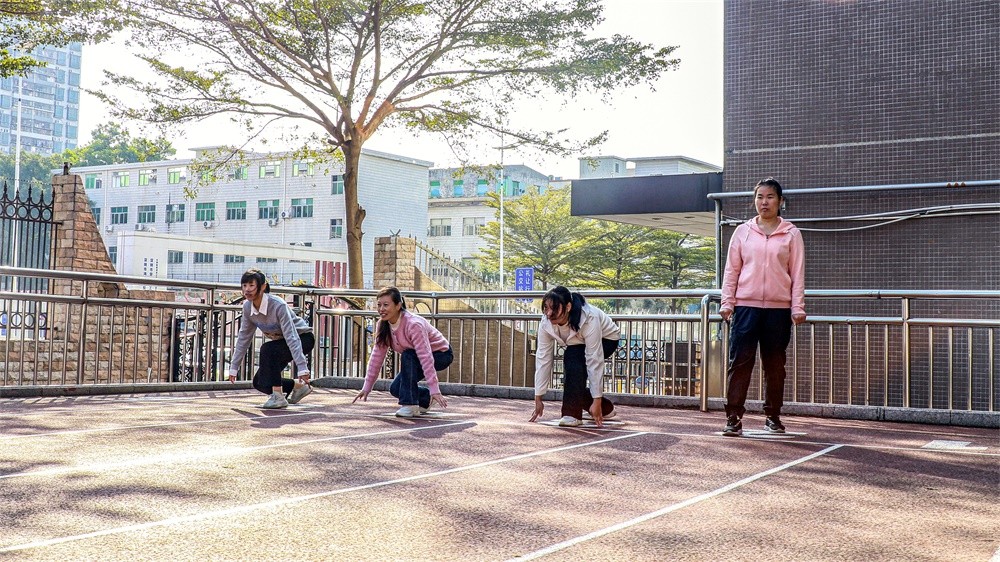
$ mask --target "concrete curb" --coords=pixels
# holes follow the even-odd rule
[[[782,409],[783,414],[826,418],[897,422],[1000,429],[1000,412],[933,410],[895,407],[822,404],[785,403]],[[0,387],[0,398],[65,397],[78,396],[204,391],[244,390],[252,388],[250,381],[231,382],[214,382],[71,385],[33,385]],[[450,383],[441,383],[442,392],[447,395],[526,400],[533,400],[534,393],[532,388]],[[701,405],[698,397],[655,396],[607,393],[618,405],[697,410]],[[314,387],[361,390],[364,379],[355,377],[323,377],[313,380]],[[724,411],[724,399],[711,397],[708,401],[708,411]],[[747,412],[762,413],[762,401],[747,401]],[[544,400],[556,401],[562,399],[562,390],[551,390],[545,394]],[[375,390],[388,391],[391,381],[379,378],[374,386]]]
[[[232,383],[226,382],[163,383],[115,384],[69,385],[32,385],[0,387],[0,398],[55,397],[126,394],[223,390],[239,390],[252,388],[251,382],[247,381]]]

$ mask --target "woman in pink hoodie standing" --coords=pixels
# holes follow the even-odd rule
[[[729,436],[742,435],[742,417],[745,412],[745,403],[759,345],[765,386],[765,430],[775,433],[784,433],[785,428],[780,419],[784,390],[786,351],[791,335],[791,327],[807,320],[804,305],[804,246],[800,232],[792,223],[781,218],[779,214],[783,199],[781,185],[771,177],[758,182],[754,190],[754,203],[757,216],[738,226],[730,241],[722,290],[721,318],[730,324],[730,345],[727,375],[728,387],[725,407],[728,420],[722,434]]]
[[[354,399],[366,401],[373,387],[390,347],[400,355],[400,371],[390,384],[390,393],[397,398],[400,407],[395,416],[408,418],[417,417],[427,412],[433,400],[443,407],[447,407],[447,400],[441,395],[436,373],[447,368],[453,362],[453,353],[449,343],[442,333],[421,316],[409,312],[400,291],[394,287],[387,287],[378,292],[376,305],[379,316],[375,329],[375,344],[368,365],[364,386]],[[428,386],[422,387],[416,383],[425,378]]]

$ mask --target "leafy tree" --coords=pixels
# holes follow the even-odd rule
[[[568,188],[548,189],[542,192],[535,186],[531,186],[520,197],[504,200],[504,270],[511,271],[519,267],[534,267],[535,279],[541,283],[543,290],[550,285],[566,284],[577,278],[573,265],[579,261],[578,255],[586,248],[586,240],[593,235],[592,221],[570,216],[570,193]],[[481,230],[481,235],[487,243],[479,257],[484,271],[499,271],[500,211],[499,193],[489,193],[486,204],[495,210],[496,220],[487,223]],[[508,275],[504,279],[513,279]]]
[[[116,164],[163,160],[174,154],[175,150],[168,140],[162,137],[151,139],[140,137],[133,137],[119,125],[111,123],[98,126],[92,133],[92,141],[76,149],[71,149],[60,155],[43,155],[32,152],[22,152],[20,162],[20,176],[22,188],[30,183],[38,184],[46,188],[51,185],[53,170],[61,170],[65,161],[74,166]],[[15,154],[0,153],[0,183],[13,183],[15,160]]]
[[[128,130],[116,123],[107,123],[98,126],[92,133],[92,139],[88,144],[67,151],[66,156],[73,166],[106,165],[164,160],[174,155],[176,151],[170,142],[163,136],[154,139],[142,138],[133,138]]]
[[[35,189],[48,190],[51,186],[51,180],[54,170],[62,168],[63,160],[62,155],[44,155],[32,152],[22,152],[20,161],[19,188],[23,189],[30,185]],[[13,188],[15,161],[15,154],[0,153],[0,185],[5,184]]]
[[[596,234],[593,239],[589,240],[585,252],[581,253],[579,269],[587,273],[577,283],[581,287],[608,289],[645,289],[651,286],[651,271],[649,266],[657,249],[657,230],[642,226],[605,221],[598,221],[595,226]]]
[[[675,47],[657,48],[620,35],[604,38],[587,35],[602,21],[600,0],[422,0],[230,0],[223,2],[134,0],[128,15],[135,23],[134,47],[159,78],[149,82],[109,71],[106,89],[95,93],[110,103],[120,117],[158,123],[184,123],[227,114],[248,128],[248,136],[258,135],[269,122],[286,119],[305,125],[304,146],[316,146],[317,139],[328,143],[320,156],[339,150],[344,160],[344,187],[350,287],[361,288],[363,277],[361,245],[364,212],[357,197],[358,164],[363,145],[382,127],[393,125],[442,134],[457,146],[487,130],[509,140],[508,147],[529,147],[564,155],[596,145],[604,133],[576,143],[562,131],[555,132],[507,127],[506,110],[518,96],[536,101],[548,94],[565,100],[585,91],[609,93],[616,89],[653,81],[680,62],[669,57]],[[125,89],[139,92],[147,103],[138,107],[116,96]]]
[[[103,40],[113,31],[120,28],[121,20],[111,15],[122,13],[117,0],[0,0],[0,77],[24,76],[33,68],[45,65],[29,54],[38,46],[63,46],[71,42],[93,43]]]

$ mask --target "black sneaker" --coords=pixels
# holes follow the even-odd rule
[[[742,436],[742,423],[740,418],[734,415],[728,417],[726,425],[723,431],[723,436]]]
[[[775,433],[785,433],[786,430],[785,427],[780,420],[779,416],[767,416],[765,423],[765,427],[768,432]]]

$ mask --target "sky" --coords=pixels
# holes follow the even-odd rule
[[[515,107],[511,121],[544,129],[568,129],[580,140],[607,129],[608,141],[587,156],[612,155],[627,158],[682,155],[721,166],[723,161],[722,85],[723,67],[723,0],[606,0],[603,21],[596,30],[600,35],[623,34],[656,47],[679,46],[672,55],[681,60],[678,70],[665,72],[652,88],[647,84],[616,91],[608,104],[596,98],[584,97],[566,105],[557,99],[543,100],[529,107]],[[434,167],[452,167],[460,164],[444,142],[432,135],[412,136],[399,129],[378,130],[364,147],[434,162]],[[190,148],[223,144],[242,144],[245,133],[219,118],[166,132],[181,158],[193,157]],[[119,72],[123,62],[119,44],[85,45],[81,80],[83,88],[100,89],[104,67],[113,65]],[[523,164],[545,174],[570,179],[580,176],[577,158],[542,157],[536,154],[509,154],[503,154],[503,164]],[[104,103],[85,92],[81,95],[80,145],[89,142],[92,129],[111,120]],[[500,151],[486,148],[476,159],[478,164],[500,163]],[[155,135],[136,124],[124,123],[134,135]],[[263,150],[276,148],[251,145],[247,148]]]

